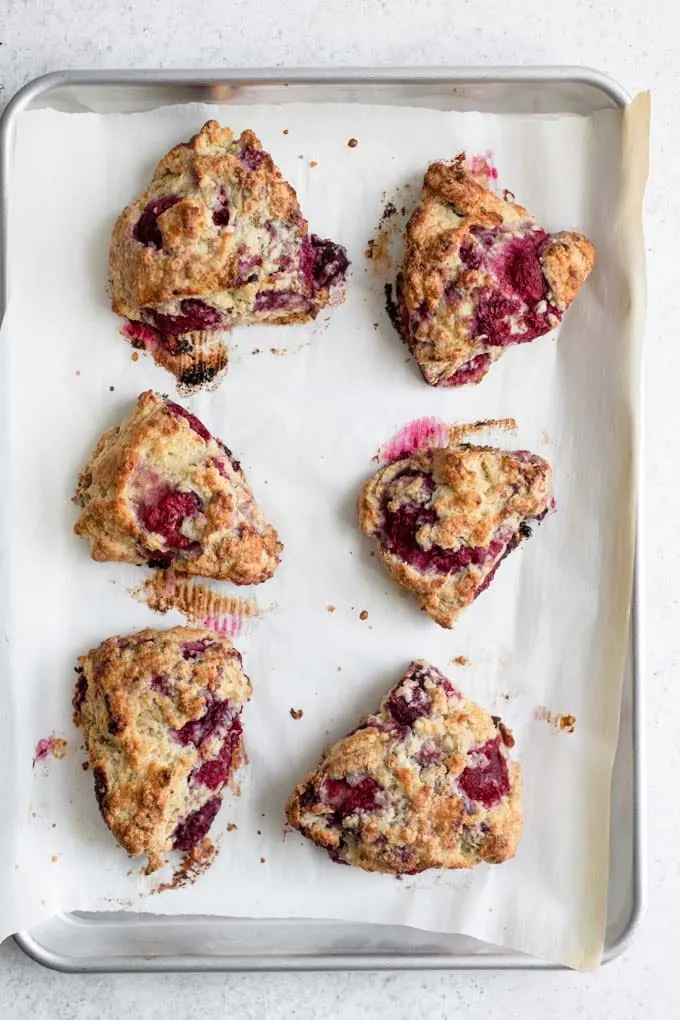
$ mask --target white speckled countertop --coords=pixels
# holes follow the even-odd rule
[[[10,941],[0,947],[0,1017],[44,1020],[133,1016],[142,1020],[234,1016],[244,1019],[287,1017],[377,1018],[518,1017],[534,1020],[592,1017],[602,1020],[655,1020],[677,1016],[677,931],[680,926],[680,807],[671,778],[680,774],[680,749],[676,720],[680,699],[675,686],[680,660],[680,628],[672,623],[680,603],[680,546],[674,536],[680,510],[680,432],[677,428],[680,345],[676,348],[680,306],[677,241],[680,225],[680,65],[677,58],[680,7],[664,0],[551,0],[490,0],[485,6],[470,0],[346,0],[333,4],[325,0],[204,0],[196,5],[167,0],[93,4],[84,0],[5,0],[0,6],[0,106],[25,82],[52,69],[73,68],[478,64],[585,64],[609,73],[632,91],[652,89],[652,170],[646,205],[646,228],[649,263],[649,308],[646,344],[646,526],[643,544],[647,561],[647,658],[646,669],[649,760],[649,901],[641,926],[627,952],[594,976],[560,973],[201,975],[62,975],[39,968]]]

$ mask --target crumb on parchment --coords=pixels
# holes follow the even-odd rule
[[[295,720],[298,720],[302,718],[304,713],[302,709],[296,709],[292,707],[289,709],[291,717]]]

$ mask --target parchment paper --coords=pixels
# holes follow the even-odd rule
[[[640,209],[646,171],[648,99],[641,96],[629,111],[558,117],[499,116],[351,105],[178,107],[131,115],[62,114],[44,110],[20,115],[10,175],[9,306],[2,332],[3,448],[2,724],[3,827],[0,836],[0,936],[34,925],[59,911],[116,909],[239,916],[338,918],[456,932],[581,968],[597,966],[603,945],[607,885],[610,787],[629,614],[634,534],[634,491],[644,272]],[[156,895],[105,828],[98,814],[79,734],[70,721],[74,658],[109,635],[183,622],[178,613],[159,617],[127,592],[146,577],[143,568],[91,562],[86,544],[71,534],[76,512],[70,501],[77,473],[103,429],[118,422],[144,388],[174,393],[174,380],[144,355],[134,364],[109,306],[106,286],[108,241],[115,216],[145,187],[160,156],[212,116],[238,130],[253,127],[296,190],[313,231],[347,244],[353,263],[346,303],[307,327],[241,328],[232,333],[230,373],[216,392],[198,395],[187,403],[240,457],[256,497],[286,543],[276,578],[251,592],[266,612],[237,638],[255,692],[244,718],[249,760],[240,797],[227,796],[214,829],[222,849],[212,868],[191,887]],[[337,866],[296,834],[282,836],[285,797],[327,744],[357,724],[415,656],[427,658],[449,673],[458,686],[513,727],[524,776],[525,828],[517,858],[499,867],[481,866],[471,873],[433,872],[401,881]],[[388,197],[412,206],[427,162],[462,151],[492,154],[500,179],[548,230],[580,227],[598,246],[596,270],[556,335],[508,351],[479,386],[450,391],[427,388],[383,312],[383,283],[363,257]],[[355,499],[379,446],[404,424],[426,414],[451,423],[513,415],[519,436],[498,435],[498,443],[534,449],[553,463],[558,510],[503,565],[492,585],[449,632],[436,627],[383,573],[356,524]],[[70,741],[67,758],[32,764],[36,741],[53,733]],[[540,706],[576,717],[574,733],[560,733],[535,715]]]

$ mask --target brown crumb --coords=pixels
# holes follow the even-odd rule
[[[370,557],[374,558],[376,555],[375,551],[371,550],[369,553]]]
[[[377,330],[379,327],[379,322],[374,322],[373,325],[374,330]]]
[[[282,134],[286,135],[290,132],[289,131],[287,128],[282,130]]]
[[[134,362],[138,361],[139,357],[139,353],[137,351],[133,351],[131,355],[131,360]]]
[[[261,830],[257,830],[257,834],[259,835],[263,835],[262,834]]]
[[[50,859],[52,863],[56,863],[58,860],[58,856],[56,855],[52,855]]]
[[[167,890],[181,888],[194,883],[212,864],[217,854],[217,850],[210,840],[206,837],[199,846],[185,855],[170,882],[160,884],[152,893],[157,894]]]
[[[351,148],[355,148],[358,144],[358,142],[356,138],[350,138],[347,143],[347,146]]]
[[[314,160],[311,160],[309,164],[312,169],[318,165],[318,162]]]
[[[576,717],[570,714],[565,714],[561,715],[552,711],[544,706],[539,706],[534,713],[534,718],[539,721],[545,721],[554,731],[559,732],[573,733],[576,725]]]
[[[266,863],[266,858],[262,857],[260,859],[260,863]]]
[[[366,610],[362,610],[359,615],[360,620],[364,621],[369,618],[368,617],[368,613]]]
[[[251,352],[251,354],[256,355],[261,353],[261,350],[258,348],[253,348]]]
[[[299,154],[298,157],[298,159],[304,159],[304,155],[303,154]]]
[[[336,606],[334,605],[328,605],[327,607],[327,611],[330,613],[334,613],[336,610]]]
[[[80,370],[75,370],[75,376],[78,376],[78,378],[81,374]]]
[[[341,672],[342,670],[342,666],[338,666],[337,669],[338,672]]]
[[[227,823],[226,827],[226,831],[230,832],[238,829],[238,826],[234,823],[229,822],[231,823]]]
[[[468,659],[464,655],[459,655],[451,660],[452,663],[461,666],[466,666],[470,664]]]
[[[302,709],[295,709],[291,707],[290,712],[291,717],[295,720],[298,720],[302,718],[304,713]]]
[[[86,761],[81,763],[81,769],[84,771],[88,771],[90,767],[90,765],[89,761]]]
[[[497,729],[498,728],[502,741],[506,747],[511,748],[515,746],[515,741],[511,730],[508,729],[502,721],[499,721]]]

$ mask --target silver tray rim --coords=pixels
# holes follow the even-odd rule
[[[17,91],[0,116],[0,324],[8,301],[5,261],[7,248],[7,183],[13,128],[18,115],[47,94],[63,86],[169,86],[221,84],[269,84],[288,82],[299,84],[393,85],[446,84],[461,88],[482,84],[573,83],[598,89],[614,107],[625,108],[633,99],[618,81],[597,69],[575,65],[495,66],[263,68],[209,69],[118,69],[58,70],[34,78]],[[473,954],[321,954],[314,956],[278,955],[274,957],[154,957],[126,956],[92,958],[84,963],[46,949],[29,930],[15,934],[14,941],[33,961],[54,971],[78,973],[330,971],[407,970],[565,970],[564,966],[509,952]],[[640,423],[644,412],[642,398],[638,417],[637,518],[631,617],[632,685],[631,698],[633,814],[632,877],[632,908],[628,922],[616,940],[605,948],[602,963],[611,962],[628,948],[639,927],[646,902],[646,848],[645,745],[642,667],[644,652],[642,526],[644,509],[640,483],[643,477],[644,445]]]

